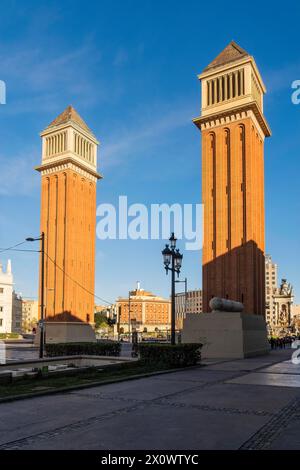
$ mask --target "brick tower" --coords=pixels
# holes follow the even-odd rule
[[[100,176],[97,172],[97,139],[72,106],[68,106],[41,134],[42,140],[42,164],[37,169],[41,174],[42,185],[41,192],[41,232],[45,232],[45,303],[44,314],[46,321],[46,338],[49,342],[62,341],[83,340],[88,330],[82,327],[93,321],[94,303],[95,241],[96,205],[96,184]]]
[[[209,300],[214,296],[232,299],[244,303],[244,313],[265,314],[265,268],[264,253],[265,249],[264,214],[264,138],[270,136],[270,130],[263,114],[263,96],[266,90],[253,57],[232,41],[204,70],[199,76],[202,84],[202,105],[201,116],[193,121],[202,132],[202,196],[204,207],[203,285],[203,312],[209,312]]]

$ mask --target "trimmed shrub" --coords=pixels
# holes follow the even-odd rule
[[[114,342],[109,342],[85,343],[60,343],[46,344],[45,347],[46,355],[49,357],[63,356],[80,355],[88,355],[111,356],[119,356],[121,349],[121,344],[118,342]]]
[[[0,339],[17,339],[21,338],[21,335],[17,333],[0,333]]]
[[[153,343],[140,343],[138,347],[140,358],[142,362],[148,365],[157,365],[155,364],[171,367],[183,367],[195,365],[200,361],[202,344],[191,343],[174,345]]]

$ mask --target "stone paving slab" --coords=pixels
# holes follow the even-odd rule
[[[266,367],[272,365],[272,361],[264,360],[265,361],[252,360],[248,359],[250,360],[241,360],[224,362],[213,365],[210,365],[206,367],[210,370],[235,371],[249,371],[257,369],[262,367]]]
[[[270,414],[275,413],[293,399],[299,395],[298,389],[273,388],[262,386],[258,388],[254,385],[243,386],[236,384],[233,380],[226,384],[220,383],[211,385],[207,387],[196,389],[170,398],[169,402],[183,404],[187,406],[206,406],[220,409],[225,408],[239,411],[240,413],[249,414],[252,412],[259,414]]]
[[[170,449],[176,450],[193,449],[233,449],[238,447],[254,433],[257,428],[265,424],[267,417],[249,416],[229,415],[225,413],[215,413],[186,409],[170,409],[150,404],[146,404],[126,413],[116,414],[107,420],[88,423],[83,423],[81,428],[67,429],[60,433],[55,434],[47,433],[37,436],[30,441],[21,443],[14,448],[27,449],[71,449],[120,450],[155,449],[159,450]]]
[[[273,373],[286,374],[300,374],[300,364],[293,364],[291,360],[287,360],[289,361],[285,361],[267,367],[261,370],[261,372],[265,373],[269,373],[269,372]]]
[[[177,380],[177,382],[170,382],[162,377],[159,381],[153,378],[140,379],[137,381],[133,380],[129,381],[106,385],[102,385],[83,390],[86,396],[101,395],[108,397],[108,396],[112,399],[123,397],[125,397],[130,400],[131,399],[143,400],[143,401],[156,399],[171,393],[181,392],[188,390],[194,385],[189,382],[185,382],[184,380]],[[82,394],[81,390],[72,394]]]
[[[98,399],[92,397],[88,400],[72,394],[66,394],[64,395],[51,395],[38,398],[1,404],[0,407],[0,445],[10,441],[46,431],[62,426],[73,423],[85,418],[102,415],[108,412],[119,410],[127,406],[123,401],[102,400],[100,404]]]
[[[293,387],[300,388],[300,375],[296,374],[284,374],[266,373],[254,372],[241,377],[235,378],[228,381],[228,383],[235,384],[259,385],[263,385],[275,387]],[[274,391],[268,393],[273,395]],[[256,392],[260,394],[260,390]]]
[[[217,371],[209,369],[205,367],[201,367],[196,369],[184,370],[177,372],[171,373],[161,376],[153,376],[157,381],[162,379],[166,381],[173,381],[177,382],[179,381],[192,382],[192,383],[196,382],[200,382],[204,383],[217,381],[221,380],[225,380],[231,378],[234,374],[230,371]]]
[[[273,442],[268,448],[270,450],[300,450],[300,422],[298,418],[297,420],[293,420],[286,426],[284,430]]]

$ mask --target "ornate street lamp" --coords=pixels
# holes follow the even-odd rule
[[[168,244],[166,244],[166,246],[164,250],[162,251],[163,259],[166,271],[167,274],[168,270],[168,269],[171,262],[172,256],[172,251],[170,249]]]
[[[167,275],[169,270],[171,273],[171,344],[175,346],[175,274],[176,272],[178,277],[179,275],[182,264],[183,255],[180,253],[179,249],[176,249],[176,243],[177,239],[175,237],[173,232],[170,238],[170,245],[167,244],[162,252],[163,257],[163,261],[166,272]]]

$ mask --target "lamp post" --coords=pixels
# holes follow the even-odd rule
[[[175,272],[179,277],[180,270],[181,268],[183,255],[179,251],[179,249],[176,249],[176,239],[173,232],[169,240],[171,244],[167,244],[162,252],[164,265],[165,266],[166,274],[168,274],[168,271],[171,271],[171,344],[175,346]]]
[[[35,238],[30,237],[26,238],[26,241],[31,242],[37,241],[41,241],[41,251],[40,249],[41,255],[41,293],[40,316],[40,334],[39,357],[43,359],[44,339],[44,267],[45,245],[45,236],[44,232],[42,232],[40,237],[36,238]]]
[[[131,291],[129,291],[128,300],[128,328],[129,340],[129,344],[131,341]]]

